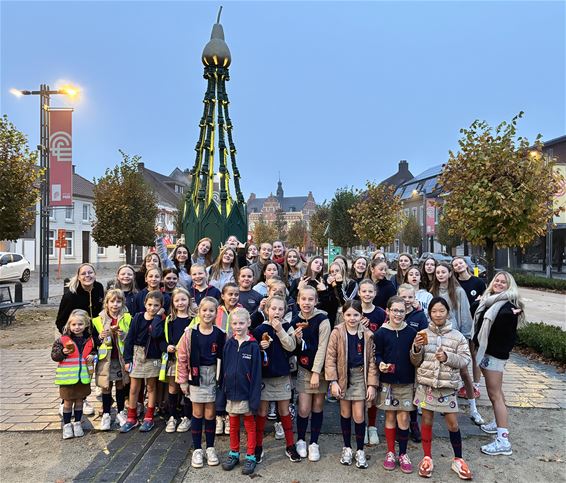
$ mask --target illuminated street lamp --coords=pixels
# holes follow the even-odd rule
[[[51,95],[66,95],[70,97],[75,97],[78,93],[78,89],[72,86],[65,86],[56,90],[50,90],[48,85],[42,84],[38,91],[11,89],[10,92],[14,95],[18,97],[29,95],[36,95],[40,96],[40,144],[37,146],[40,153],[40,167],[43,171],[40,192],[40,275],[39,294],[41,304],[47,304],[49,295],[49,191],[49,104]]]

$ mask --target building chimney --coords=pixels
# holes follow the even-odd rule
[[[405,160],[400,160],[399,164],[399,168],[398,170],[399,174],[407,174],[409,173],[408,162]]]
[[[145,167],[144,162],[138,162],[138,170],[140,170],[140,171],[144,169]]]

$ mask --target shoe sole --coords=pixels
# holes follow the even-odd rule
[[[317,459],[313,458],[312,459],[309,455],[308,460],[312,462],[316,462],[320,461],[320,457],[316,458]]]
[[[413,469],[408,470],[406,469],[400,468],[401,471],[405,474],[411,474],[413,473]]]
[[[188,432],[191,429],[189,428],[185,429],[181,429],[177,428],[175,432],[180,433]]]
[[[300,456],[299,459],[293,459],[291,455],[287,453],[285,453],[287,457],[288,457],[290,461],[296,463],[301,461],[301,460]]]
[[[432,476],[432,471],[428,473],[426,473],[419,471],[418,474],[420,477],[427,478],[431,478]]]
[[[485,432],[484,433],[492,435],[497,434],[497,430],[486,430],[480,427],[481,431]]]
[[[341,460],[340,459],[340,464],[341,464],[345,466],[351,466],[352,464],[351,460],[350,462],[349,462]]]
[[[387,467],[384,465],[383,464],[383,468],[388,471],[394,471],[395,469],[395,467]]]
[[[219,460],[213,461],[215,460],[211,461],[207,458],[207,465],[210,466],[217,466],[221,463],[220,462]]]
[[[458,469],[453,466],[451,466],[452,471],[453,471],[458,475],[460,479],[465,480],[472,480],[473,476],[466,476],[461,474],[458,470]]]
[[[356,461],[356,467],[359,469],[366,469],[368,468],[368,464],[367,463],[364,465],[359,465]]]
[[[191,466],[194,468],[200,468],[204,467],[204,462],[200,464],[195,464],[191,462]]]
[[[481,448],[481,452],[484,454],[492,456],[502,455],[509,456],[513,454],[513,452],[511,449],[509,450],[500,451],[496,452],[487,452],[482,449]]]
[[[176,432],[176,428],[170,429],[171,428],[167,428],[165,429],[166,433],[172,433]]]

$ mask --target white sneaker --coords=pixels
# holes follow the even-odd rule
[[[309,461],[311,461],[315,462],[320,460],[320,456],[319,445],[316,443],[311,443],[308,448],[308,457]]]
[[[496,438],[492,443],[482,446],[481,449],[482,453],[489,455],[512,455],[512,449],[511,444],[508,439],[500,438]]]
[[[117,413],[116,415],[116,419],[120,427],[124,425],[126,423],[127,419],[127,410],[125,409],[122,411]]]
[[[482,431],[488,434],[497,434],[497,424],[495,420],[492,420],[491,422],[481,425],[480,428]]]
[[[274,424],[275,434],[275,438],[276,440],[280,440],[285,438],[285,433],[281,422],[275,422]]]
[[[83,403],[83,414],[87,416],[95,415],[94,414],[94,409],[92,405],[86,400],[84,400]]]
[[[215,433],[216,435],[220,435],[223,434],[224,430],[224,420],[222,416],[216,416],[216,424]]]
[[[70,439],[74,437],[73,427],[72,423],[68,423],[63,426],[63,439]]]
[[[349,447],[343,447],[342,450],[342,454],[340,460],[340,464],[345,465],[351,465],[352,463],[352,449]]]
[[[470,418],[474,424],[478,425],[479,426],[483,425],[485,422],[484,420],[478,411],[477,410],[470,413]]]
[[[364,441],[364,445],[368,445],[369,443],[368,427],[366,426],[365,430]]]
[[[298,453],[301,458],[306,458],[307,456],[307,446],[305,441],[303,440],[298,440],[296,443],[296,449]]]
[[[191,425],[191,419],[187,417],[182,417],[176,431],[180,433],[185,432],[186,432],[190,429]]]
[[[177,420],[172,416],[168,420],[165,431],[168,433],[172,433],[176,431],[177,424]]]
[[[206,450],[206,457],[208,466],[215,466],[219,465],[219,460],[216,452],[214,447],[208,447]]]
[[[230,420],[228,414],[224,419],[224,434],[229,435],[230,433]]]
[[[62,419],[63,416],[64,404],[62,403],[60,403],[59,408],[59,414]]]
[[[100,428],[101,431],[109,431],[111,428],[111,415],[108,413],[104,413],[102,417]]]
[[[374,426],[370,426],[369,428],[368,426],[369,444],[372,445],[378,445],[380,441],[379,438],[377,428]]]
[[[84,436],[84,433],[81,422],[79,421],[77,421],[72,423],[73,432],[75,437],[80,437]]]
[[[277,417],[276,409],[276,405],[275,402],[270,402],[269,404],[269,408],[267,416],[268,421],[269,420],[275,420]]]
[[[202,449],[195,449],[193,452],[191,462],[191,466],[195,468],[201,468],[204,466],[203,451]]]
[[[357,450],[355,456],[356,463],[356,467],[362,469],[366,469],[368,466],[365,453],[364,450]]]

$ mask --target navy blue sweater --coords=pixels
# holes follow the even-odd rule
[[[395,373],[387,373],[379,372],[380,377],[380,381],[391,384],[413,384],[415,380],[415,370],[410,360],[410,350],[416,335],[416,330],[407,325],[403,330],[392,330],[385,327],[381,327],[374,336],[376,362],[379,371],[379,365],[382,361],[387,364],[391,363],[395,364]]]
[[[322,322],[328,318],[327,313],[321,312],[308,319],[308,327],[304,328],[302,332],[302,337],[303,343],[297,344],[296,352],[298,356],[298,364],[302,367],[310,371],[312,370],[319,344],[319,327]],[[295,329],[297,323],[306,321],[304,320],[300,313],[292,320],[291,324]]]
[[[392,282],[388,280],[384,279],[377,282],[376,287],[377,293],[373,301],[373,304],[380,307],[385,310],[387,305],[388,299],[397,294],[394,286]]]
[[[375,334],[377,331],[385,321],[386,317],[386,313],[380,306],[375,306],[373,311],[368,313],[364,312],[363,315],[365,317],[369,320],[369,324],[368,328]]]
[[[128,333],[125,340],[124,351],[124,361],[130,364],[133,360],[133,352],[134,346],[140,346],[145,348],[146,352],[146,359],[161,359],[162,351],[160,346],[161,342],[164,337],[164,327],[162,317],[159,315],[150,320],[146,320],[143,313],[137,313],[133,318],[130,325]]]
[[[254,338],[244,342],[240,345],[237,339],[233,337],[226,341],[224,346],[223,361],[223,389],[226,395],[226,399],[232,401],[248,401],[251,412],[256,412],[259,406],[261,393],[261,357],[259,345]]]
[[[239,296],[239,304],[247,310],[251,315],[257,310],[261,301],[264,297],[256,291],[252,289],[248,291],[240,291]]]
[[[197,305],[198,306],[203,298],[207,296],[212,297],[219,301],[221,300],[221,292],[215,287],[210,285],[202,291],[200,291],[193,286],[190,290],[190,293],[194,298]]]
[[[421,309],[417,310],[413,309],[410,313],[406,315],[405,321],[409,326],[413,328],[418,332],[427,328],[429,324],[425,312]]]
[[[290,374],[289,356],[292,355],[283,348],[280,340],[272,326],[266,323],[262,323],[254,330],[253,335],[257,341],[261,341],[263,334],[267,332],[269,336],[273,339],[269,346],[266,350],[261,349],[262,355],[262,378],[268,378],[284,376]],[[287,332],[290,327],[290,323],[282,323],[283,331]]]
[[[147,287],[142,290],[136,294],[134,302],[134,307],[135,311],[133,313],[145,312],[145,306],[144,302],[148,291]],[[163,299],[163,307],[165,311],[165,314],[168,314],[170,310],[170,294],[162,291]]]
[[[190,317],[178,317],[172,320],[170,315],[164,322],[164,336],[161,347],[163,352],[165,352],[168,345],[172,345],[176,346],[181,338],[185,330],[193,319]]]

